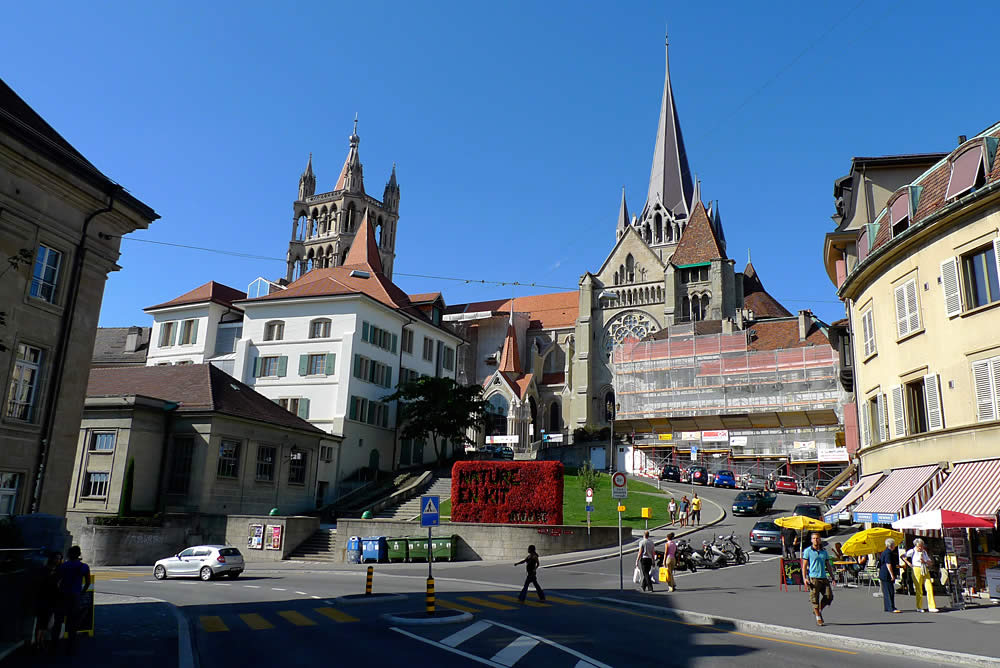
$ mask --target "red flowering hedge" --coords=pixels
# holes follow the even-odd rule
[[[457,461],[452,470],[452,521],[463,522],[562,525],[563,491],[563,464],[559,462]]]

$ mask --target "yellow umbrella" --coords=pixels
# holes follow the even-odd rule
[[[880,527],[876,527],[858,532],[849,538],[842,546],[842,553],[847,556],[858,556],[882,552],[885,548],[885,541],[890,538],[894,539],[898,545],[905,539],[902,532]]]
[[[800,532],[809,531],[829,531],[833,526],[827,523],[807,516],[797,515],[779,518],[774,521],[779,527],[793,529]]]

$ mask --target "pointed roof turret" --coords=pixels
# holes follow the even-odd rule
[[[670,261],[676,266],[708,262],[714,259],[725,259],[726,256],[719,243],[713,230],[703,203],[695,201],[690,219],[682,233],[680,241]]]
[[[511,374],[520,375],[522,372],[518,343],[516,333],[516,329],[513,322],[513,302],[512,300],[510,317],[498,368],[499,371]]]
[[[350,143],[349,151],[334,190],[347,190],[353,193],[364,193],[363,174],[363,169],[360,161],[358,149],[360,139],[357,133],[357,116],[354,121],[354,129],[349,139]]]
[[[355,266],[362,267],[366,266],[376,273],[383,274],[383,268],[374,233],[374,229],[369,220],[368,210],[366,209],[360,226],[343,264],[344,267]]]
[[[714,200],[709,211],[709,217],[714,231],[723,251],[726,251],[726,241],[722,224],[719,204],[718,200]]]
[[[310,152],[306,169],[300,177],[299,184],[299,201],[303,200],[307,197],[314,195],[316,186],[316,181],[312,166],[312,153]]]
[[[744,308],[754,313],[754,320],[772,317],[787,317],[793,315],[767,292],[755,270],[750,259],[748,249],[748,262],[744,270],[743,275]]]
[[[622,194],[618,217],[617,224],[618,237],[623,233],[625,228],[630,224],[630,219],[626,203],[625,188],[623,185],[622,190]]]
[[[646,210],[658,201],[678,217],[688,217],[695,203],[693,199],[693,187],[689,165],[678,119],[670,79],[668,45],[668,40],[665,45],[665,78],[655,146],[646,205]]]
[[[397,163],[393,162],[392,170],[389,182],[388,181],[387,187],[398,188],[397,180],[396,175],[396,164]]]

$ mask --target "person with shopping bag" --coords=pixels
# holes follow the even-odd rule
[[[641,587],[644,592],[647,588],[650,592],[654,592],[651,576],[650,574],[655,557],[655,543],[650,537],[649,531],[644,531],[642,540],[639,543],[636,564],[636,568],[640,571],[641,577]]]

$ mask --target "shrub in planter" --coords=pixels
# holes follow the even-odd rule
[[[561,462],[467,461],[458,461],[452,469],[452,522],[467,522],[519,524],[562,524],[563,488],[563,466]]]

